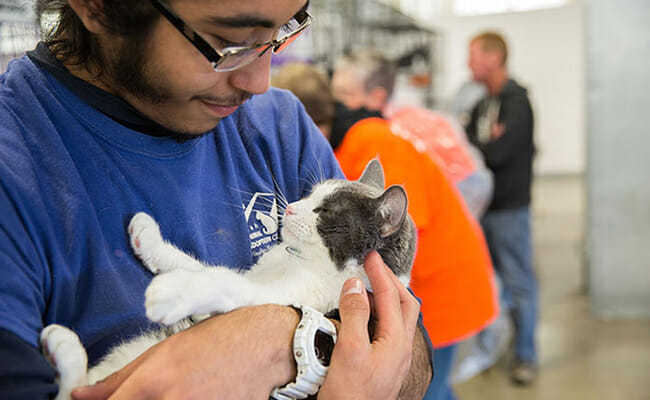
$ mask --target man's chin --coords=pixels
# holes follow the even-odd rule
[[[185,142],[185,141],[197,139],[210,133],[216,128],[221,121],[221,118],[215,122],[207,123],[201,126],[193,127],[183,126],[185,127],[177,126],[169,126],[166,128],[173,132],[170,136],[174,138],[179,141]]]

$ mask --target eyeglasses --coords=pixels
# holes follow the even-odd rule
[[[287,23],[280,28],[277,34],[277,38],[269,41],[249,46],[229,46],[219,50],[215,49],[164,4],[158,0],[150,0],[151,4],[184,36],[188,39],[197,50],[211,63],[214,70],[223,72],[230,71],[246,66],[257,58],[262,56],[270,49],[275,53],[279,53],[292,43],[312,23],[312,18],[305,9],[300,11]]]

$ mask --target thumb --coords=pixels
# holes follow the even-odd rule
[[[108,399],[119,386],[120,383],[110,377],[104,380],[91,385],[78,387],[71,392],[72,399],[77,400],[101,400]]]
[[[160,345],[160,343],[152,347],[121,369],[102,380],[92,385],[84,386],[76,388],[70,393],[73,400],[106,400],[129,378],[152,353],[153,349]]]
[[[123,369],[116,372],[102,380],[92,385],[77,387],[71,393],[71,397],[75,400],[104,400],[110,397],[130,375],[133,369],[139,365],[139,359],[136,360]]]
[[[351,340],[361,340],[365,343],[370,343],[367,329],[370,313],[370,306],[364,285],[359,278],[351,278],[344,283],[339,305],[339,310],[341,321],[341,326],[339,330],[339,335],[340,339]]]

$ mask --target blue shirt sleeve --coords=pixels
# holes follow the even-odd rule
[[[13,332],[34,347],[37,347],[37,334],[42,328],[42,316],[45,312],[46,304],[49,291],[49,273],[44,263],[47,255],[43,249],[39,248],[35,237],[41,235],[43,227],[35,223],[33,216],[41,213],[37,193],[30,193],[28,188],[21,187],[22,183],[11,177],[7,177],[8,169],[4,166],[0,166],[0,208],[0,269],[2,277],[0,283],[0,329],[5,329]],[[43,224],[45,219],[40,220]],[[31,209],[31,213],[26,212]]]
[[[13,333],[0,328],[0,398],[6,400],[22,400],[27,399],[36,400],[53,398],[58,391],[58,386],[54,383],[55,373],[53,369],[37,349],[20,338]]]

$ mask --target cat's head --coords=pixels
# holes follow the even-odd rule
[[[360,264],[371,250],[378,250],[384,261],[399,278],[408,277],[415,254],[416,236],[413,224],[407,213],[407,197],[403,187],[395,185],[384,190],[384,177],[382,167],[378,160],[372,160],[367,166],[360,179],[356,181],[328,180],[316,185],[309,196],[288,206],[285,213],[282,231],[283,241],[307,251],[310,246],[315,246],[326,250],[338,269],[344,269],[350,260]]]

